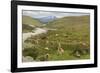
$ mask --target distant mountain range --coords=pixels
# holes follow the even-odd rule
[[[46,16],[48,17],[37,18],[40,22],[45,23],[47,23],[53,21],[57,19],[56,16]]]

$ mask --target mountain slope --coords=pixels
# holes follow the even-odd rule
[[[32,27],[26,24],[23,24],[22,27],[22,32],[30,32],[35,28],[33,27]]]
[[[32,25],[37,26],[41,25],[41,24],[38,20],[31,18],[33,17],[26,16],[22,16],[22,24]]]
[[[50,35],[52,32],[52,35],[58,34],[61,36],[59,36],[60,40],[63,39],[64,39],[64,42],[66,38],[66,41],[70,39],[70,41],[74,41],[76,40],[77,42],[81,42],[80,41],[89,43],[90,37],[90,22],[89,18],[90,20],[89,16],[69,16],[71,17],[67,17],[61,18],[52,22],[48,23],[46,27],[50,28],[57,29],[57,31],[50,32]],[[63,35],[65,35],[69,38],[63,37],[64,38],[60,37]],[[53,39],[54,38],[55,41],[55,38],[54,37],[51,38]],[[73,42],[69,42],[71,43]]]
[[[47,26],[52,27],[58,28],[57,27],[59,28],[64,27],[65,28],[69,27],[69,26],[73,27],[74,26],[80,26],[91,23],[89,21],[89,16],[71,16],[69,17],[64,17],[56,20],[49,23],[48,24]],[[66,26],[67,26],[67,27],[66,27]]]

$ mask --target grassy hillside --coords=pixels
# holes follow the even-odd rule
[[[37,20],[32,18],[33,17],[26,16],[22,16],[22,24],[32,25],[37,26],[42,24]]]
[[[32,27],[26,24],[22,24],[22,30],[23,34],[25,32],[30,32],[35,28],[33,27]]]
[[[34,27],[37,27],[41,25],[41,23],[39,21],[28,16],[22,16],[22,28],[23,32],[29,32],[33,30],[33,28]],[[32,27],[32,26],[33,26],[33,27]]]
[[[34,60],[39,61],[45,61],[50,60],[48,61],[63,60],[70,60],[85,59],[89,59],[90,57],[90,41],[89,43],[90,39],[90,24],[89,20],[90,20],[89,16],[73,16],[69,17],[66,17],[58,19],[54,21],[50,22],[45,26],[43,27],[47,28],[56,29],[54,30],[49,30],[47,34],[45,34],[37,35],[36,37],[32,36],[32,37],[27,39],[24,44],[24,48],[25,48],[23,51],[23,56],[29,56],[33,57]],[[64,50],[62,51],[64,52],[59,52],[59,48]],[[27,46],[26,48],[25,45],[27,44],[30,44],[28,45]]]
[[[89,18],[90,20],[89,16],[70,16],[68,17],[64,17],[56,20],[49,23],[48,24],[47,26],[49,27],[53,27],[58,28],[56,27],[60,28],[61,27],[62,28],[63,27],[67,28],[71,26],[71,28],[74,26],[81,26],[85,24],[88,24],[88,27],[90,22],[89,23]],[[68,27],[65,27],[66,26]]]
[[[77,41],[78,42],[82,42],[80,41],[89,43],[89,38],[90,40],[89,36],[90,38],[90,32],[89,34],[90,30],[90,27],[89,16],[79,16],[77,17],[65,17],[52,22],[47,25],[46,27],[53,28],[57,29],[57,31],[53,31],[49,33],[51,34],[52,32],[52,35],[59,34],[61,34],[58,36],[64,39],[65,40],[66,38],[66,42],[69,40]],[[64,36],[67,36],[67,39],[66,37],[64,38]],[[57,38],[56,36],[54,39]],[[70,43],[72,43],[71,41]]]

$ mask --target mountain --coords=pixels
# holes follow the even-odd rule
[[[41,22],[36,19],[33,18],[28,16],[22,16],[22,24],[33,25],[33,26],[37,26],[41,25]]]
[[[48,17],[36,18],[39,19],[40,22],[43,23],[47,23],[53,21],[57,19],[56,16],[46,16]]]

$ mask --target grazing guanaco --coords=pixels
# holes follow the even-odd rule
[[[40,61],[48,61],[50,54],[48,54],[48,53],[44,55],[39,58]]]
[[[81,44],[84,49],[83,48],[83,53],[88,53],[89,51],[88,47],[89,49],[89,44],[83,42],[83,44],[81,41]]]
[[[47,53],[45,56],[46,60],[47,61],[50,55],[50,54]]]
[[[36,39],[35,42],[37,45],[39,43],[38,39]]]
[[[58,43],[58,52],[60,55],[64,53],[64,49],[62,48],[60,43]]]
[[[48,42],[50,41],[46,40],[46,44],[50,43]]]
[[[83,46],[87,46],[87,44],[83,42],[81,42],[79,43]]]

